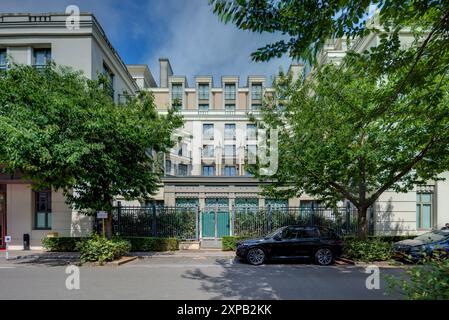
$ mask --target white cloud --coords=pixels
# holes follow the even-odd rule
[[[164,33],[158,36],[164,38],[160,45],[148,58],[148,63],[156,79],[159,78],[158,58],[163,57],[169,58],[176,75],[186,75],[191,86],[195,75],[213,75],[215,86],[220,85],[220,76],[225,75],[236,75],[240,76],[242,86],[246,84],[247,75],[265,75],[269,79],[277,73],[280,67],[287,70],[290,60],[286,57],[265,63],[256,63],[251,61],[250,54],[258,48],[279,38],[270,34],[259,34],[239,30],[232,24],[224,25],[212,11],[207,0],[170,0],[151,4],[148,8],[148,20],[155,16],[164,19],[163,24],[165,28],[157,30]],[[147,35],[152,37],[152,31]]]
[[[92,12],[96,15],[114,46],[121,52],[125,51],[123,47],[127,46],[133,50],[142,50],[145,46],[149,52],[142,54],[142,61],[130,61],[126,59],[126,63],[148,63],[155,79],[159,79],[159,70],[158,59],[163,56],[170,59],[174,72],[178,75],[186,75],[191,86],[195,75],[213,75],[216,87],[220,84],[220,76],[225,75],[236,75],[240,76],[242,86],[246,84],[247,75],[265,75],[269,79],[278,72],[280,67],[287,69],[290,62],[288,57],[273,60],[267,63],[255,63],[251,61],[250,54],[258,48],[277,40],[278,36],[270,34],[257,34],[239,30],[232,24],[225,25],[212,12],[212,8],[208,4],[208,0],[144,0],[120,2],[113,0],[0,0],[0,12],[64,12],[67,5],[77,4],[82,12]]]

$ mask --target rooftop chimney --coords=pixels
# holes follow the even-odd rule
[[[160,87],[163,88],[168,88],[169,77],[173,75],[173,71],[169,60],[168,58],[161,58],[159,59],[160,69]]]
[[[304,65],[300,64],[291,64],[289,68],[288,73],[291,73],[292,77],[292,79],[295,83],[301,76],[301,79],[304,75],[303,76],[304,69]]]

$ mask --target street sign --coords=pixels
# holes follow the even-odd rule
[[[11,237],[12,236],[5,236],[5,243],[11,243],[11,239],[12,241]]]
[[[108,217],[108,213],[105,211],[98,211],[97,214],[97,219],[107,219]]]

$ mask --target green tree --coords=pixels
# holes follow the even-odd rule
[[[33,181],[35,188],[49,187],[63,190],[70,204],[75,208],[87,214],[93,214],[98,210],[105,210],[111,213],[113,199],[120,195],[127,199],[148,197],[156,192],[160,184],[161,168],[157,158],[158,153],[166,152],[174,143],[171,138],[172,132],[182,124],[182,119],[171,110],[167,115],[158,115],[151,93],[144,92],[124,105],[116,105],[106,91],[107,86],[103,77],[98,81],[87,80],[79,73],[54,66],[39,70],[26,66],[13,66],[0,80],[0,161],[5,171],[12,172],[21,171],[24,177]],[[107,232],[109,237],[112,231],[111,214],[108,215]]]
[[[410,66],[401,59],[413,53],[413,49],[401,50],[398,41],[395,47],[389,51],[381,46],[366,54],[349,54],[339,66],[331,64],[318,67],[311,80],[292,82],[290,76],[281,76],[276,84],[276,94],[268,100],[263,109],[263,126],[278,129],[278,147],[279,159],[277,173],[272,176],[261,176],[257,167],[251,169],[259,179],[271,182],[266,188],[266,192],[279,196],[295,196],[305,192],[333,203],[344,198],[349,200],[358,210],[358,235],[362,240],[367,234],[367,210],[383,192],[390,189],[399,192],[411,190],[415,184],[431,179],[438,179],[438,175],[448,169],[449,123],[449,82],[446,74],[424,63],[415,68],[414,80],[406,84],[401,92],[407,94],[397,94],[397,83]],[[376,64],[377,60],[390,61],[391,65],[380,67]],[[281,100],[283,108],[277,108]]]
[[[318,53],[329,39],[343,37],[349,39],[366,36],[370,32],[381,33],[381,43],[370,51],[358,55],[350,52],[341,66],[319,66],[310,76],[308,82],[292,84],[285,75],[278,81],[275,98],[264,107],[264,122],[270,127],[280,129],[279,169],[276,175],[268,178],[258,175],[260,179],[274,182],[266,190],[272,194],[280,193],[291,196],[305,192],[334,202],[345,197],[359,209],[359,238],[365,238],[367,233],[366,210],[387,188],[400,192],[409,190],[417,183],[436,178],[447,169],[448,140],[446,134],[447,124],[449,49],[449,2],[416,0],[394,1],[364,1],[236,0],[211,0],[214,11],[225,22],[232,22],[239,28],[256,32],[279,33],[280,40],[257,50],[251,55],[254,61],[265,61],[288,53],[292,59],[303,59],[313,64]],[[399,33],[407,27],[416,38],[410,49],[401,49]],[[381,30],[374,29],[375,24],[366,24],[370,6],[378,8]],[[275,110],[280,99],[285,106],[282,110]]]
[[[329,39],[345,37],[351,38],[364,36],[373,31],[366,23],[370,9],[378,8],[380,21],[383,26],[393,31],[397,31],[405,26],[432,31],[431,39],[441,37],[447,40],[437,43],[441,49],[449,47],[448,41],[449,19],[449,0],[436,1],[428,0],[362,0],[358,1],[348,0],[329,0],[325,1],[303,0],[209,0],[214,12],[226,23],[232,22],[240,29],[261,33],[279,33],[279,40],[260,48],[252,54],[252,59],[256,61],[266,61],[274,57],[279,57],[287,53],[293,59],[301,58],[308,61],[313,61],[318,53]],[[427,42],[425,46],[431,44]]]

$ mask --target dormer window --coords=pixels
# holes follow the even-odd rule
[[[209,84],[199,84],[198,89],[198,99],[201,100],[209,100]]]
[[[225,84],[225,100],[235,100],[236,98],[236,85],[234,84]]]
[[[180,107],[182,105],[183,97],[183,87],[181,83],[173,83],[171,88],[172,90],[171,96],[172,100],[172,106]]]
[[[260,83],[253,83],[251,87],[251,96],[252,100],[261,100],[262,98],[262,84]]]

